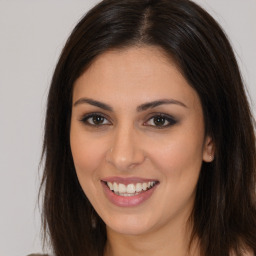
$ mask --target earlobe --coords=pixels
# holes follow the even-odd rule
[[[213,139],[211,137],[207,136],[205,140],[203,152],[203,161],[208,162],[212,162],[214,160],[215,150]]]

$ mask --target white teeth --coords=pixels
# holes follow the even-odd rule
[[[148,184],[147,183],[143,183],[142,186],[143,190],[146,191],[148,186]]]
[[[127,193],[118,193],[119,196],[123,196],[128,197],[133,196],[139,194],[137,193],[133,194]]]
[[[125,185],[123,184],[119,184],[119,191],[117,192],[122,193],[126,193],[127,190]]]
[[[118,184],[114,182],[113,187],[114,192],[119,192],[119,188]]]
[[[136,186],[136,192],[141,192],[142,191],[142,187],[141,183],[137,183]]]
[[[107,182],[107,184],[111,191],[112,189],[113,191],[113,186],[111,182]]]
[[[121,183],[119,184],[115,182],[113,183],[109,182],[105,183],[108,185],[109,189],[113,191],[116,194],[122,196],[133,196],[138,194],[143,191],[145,191],[153,187],[156,183],[155,181],[151,181],[151,182],[138,183],[134,184],[130,183],[132,184],[125,185]]]
[[[135,185],[133,184],[128,184],[127,187],[127,193],[130,193],[131,194],[136,192],[135,187]]]

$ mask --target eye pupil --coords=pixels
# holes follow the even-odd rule
[[[165,118],[160,116],[156,117],[154,119],[154,124],[157,126],[163,126],[165,123]]]
[[[98,116],[93,116],[93,123],[97,125],[102,124],[104,121],[104,117]]]

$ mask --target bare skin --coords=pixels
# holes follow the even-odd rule
[[[95,60],[88,70],[75,82],[73,94],[73,102],[70,137],[71,149],[78,178],[84,192],[97,212],[106,224],[107,230],[107,244],[104,256],[171,255],[179,256],[198,255],[198,248],[194,245],[189,255],[188,248],[191,227],[188,223],[188,219],[194,204],[196,186],[203,161],[208,162],[213,161],[214,147],[212,139],[205,134],[202,109],[198,95],[192,87],[186,81],[172,61],[166,58],[161,50],[155,47],[143,46],[105,52]],[[123,207],[109,200],[108,186],[102,181],[116,177],[126,179],[137,177],[141,179],[149,179],[157,182],[152,194],[140,203]]]

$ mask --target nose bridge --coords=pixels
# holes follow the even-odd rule
[[[117,126],[113,135],[111,146],[108,153],[107,160],[116,167],[119,171],[127,170],[143,162],[144,160],[144,153],[141,147],[139,135],[136,129],[133,125],[129,125],[124,123]]]

